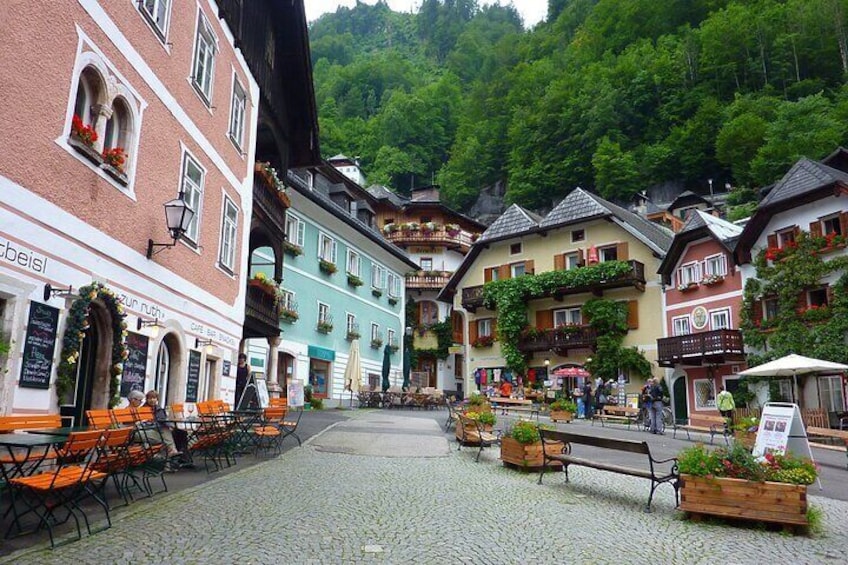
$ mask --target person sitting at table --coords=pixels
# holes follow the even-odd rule
[[[167,415],[165,409],[159,405],[159,397],[158,392],[154,390],[149,390],[146,395],[146,402],[153,410],[154,421],[162,442],[167,447],[167,457],[171,458],[179,455],[183,452],[176,448],[175,436],[181,436],[181,443],[184,443],[185,432],[181,430],[172,430],[167,421]]]
[[[500,397],[507,398],[511,397],[512,392],[513,388],[511,383],[508,380],[504,379],[500,386]]]

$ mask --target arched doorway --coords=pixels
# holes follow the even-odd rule
[[[685,376],[681,375],[674,380],[672,387],[674,417],[676,422],[683,422],[688,419],[688,408],[686,378]]]
[[[184,395],[180,395],[179,363],[179,346],[177,338],[174,334],[170,333],[163,337],[156,352],[154,371],[153,389],[159,393],[159,403],[163,406],[174,403],[184,402]]]
[[[287,389],[289,381],[295,377],[295,364],[296,360],[294,356],[286,352],[279,352],[278,375],[278,382],[281,388],[281,397],[287,397]]]
[[[113,335],[111,330],[112,322],[110,312],[98,301],[94,301],[89,304],[86,329],[80,344],[80,357],[77,366],[76,382],[65,398],[61,399],[60,414],[67,423],[74,426],[84,425],[84,415],[87,410],[109,408],[111,374],[110,370]]]

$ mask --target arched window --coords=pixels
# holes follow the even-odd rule
[[[123,158],[123,162],[119,168],[123,171],[128,167],[126,161],[130,151],[130,146],[133,138],[132,133],[132,115],[124,98],[120,97],[116,97],[113,102],[112,107],[112,116],[107,120],[104,133],[103,146],[105,152],[114,152],[119,150]]]
[[[80,118],[85,125],[89,125],[93,127],[96,120],[96,115],[93,109],[94,105],[101,102],[104,92],[104,86],[103,81],[98,72],[93,68],[89,66],[84,69],[80,75],[75,99],[74,114]]]
[[[170,372],[171,361],[169,348],[164,338],[160,344],[157,356],[156,371],[155,375],[154,390],[157,390],[159,394],[160,404],[164,406],[168,400],[168,379]]]

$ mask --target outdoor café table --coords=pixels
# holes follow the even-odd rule
[[[493,405],[502,406],[506,405],[509,406],[513,406],[532,405],[532,400],[527,399],[523,399],[503,397],[490,397],[489,402]]]
[[[50,453],[53,447],[64,444],[67,440],[67,435],[54,435],[23,433],[0,434],[0,453],[9,457],[0,467],[5,485],[13,478],[32,475]],[[39,455],[32,457],[34,450],[41,450]]]
[[[230,410],[229,415],[233,418],[234,430],[232,441],[237,453],[245,453],[251,450],[255,445],[257,440],[253,430],[254,426],[261,423],[264,411],[259,409]]]
[[[72,433],[83,431],[89,431],[91,428],[84,426],[76,426],[72,427],[50,428],[32,430],[27,430],[25,433],[41,435],[49,435],[62,436],[66,438]]]

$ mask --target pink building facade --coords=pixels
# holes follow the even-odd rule
[[[670,388],[675,419],[679,422],[699,413],[718,414],[715,399],[720,387],[734,391],[738,381],[738,372],[746,368],[742,337],[739,329],[743,284],[742,273],[733,263],[733,248],[742,228],[701,211],[693,211],[683,228],[676,236],[659,270],[666,288],[664,308],[665,337],[658,341],[658,363],[668,369],[667,378]]]
[[[57,0],[52,2],[17,2],[0,24],[5,46],[0,97],[11,102],[0,107],[0,119],[9,126],[0,140],[0,335],[11,347],[6,359],[0,359],[0,413],[61,413],[78,424],[85,409],[104,408],[133,388],[158,389],[166,404],[231,396],[244,319],[248,233],[252,198],[259,89],[214,2]],[[168,231],[163,204],[180,197],[195,213],[185,232],[176,241]],[[48,293],[44,285],[70,291]],[[148,248],[151,241],[166,247]]]

